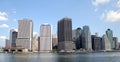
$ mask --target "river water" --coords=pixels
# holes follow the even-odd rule
[[[26,53],[22,54],[18,54],[6,53],[0,53],[0,62],[120,62],[120,52],[108,52],[110,53],[104,52],[106,53],[89,53],[85,54],[71,53],[67,54],[69,53],[30,53],[28,54],[29,53],[24,54]]]

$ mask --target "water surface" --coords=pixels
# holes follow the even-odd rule
[[[94,53],[82,54],[70,53],[72,54],[62,53],[39,53],[41,54],[36,53],[22,54],[16,54],[6,53],[8,54],[4,53],[0,53],[0,62],[120,62],[120,52],[111,52],[107,53]]]

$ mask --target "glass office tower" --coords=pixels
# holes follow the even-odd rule
[[[83,26],[82,37],[82,45],[83,49],[88,50],[90,50],[91,52],[92,48],[91,35],[90,31],[89,26]]]
[[[73,50],[74,46],[73,47],[72,36],[72,19],[68,18],[64,18],[59,21],[58,22],[58,50],[70,51]]]
[[[107,29],[106,34],[108,38],[109,42],[110,40],[111,49],[115,49],[115,44],[113,40],[113,33],[111,29]]]

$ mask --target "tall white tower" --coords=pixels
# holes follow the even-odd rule
[[[42,24],[40,27],[40,50],[39,48],[40,52],[48,52],[52,51],[52,40],[51,29],[51,25],[49,24]]]

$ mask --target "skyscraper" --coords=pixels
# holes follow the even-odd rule
[[[40,36],[38,36],[38,51],[40,51]]]
[[[106,34],[108,38],[109,42],[110,40],[111,49],[115,49],[115,44],[113,40],[113,33],[111,29],[107,29]]]
[[[36,34],[33,38],[32,45],[32,50],[33,52],[38,51],[38,36]]]
[[[118,38],[117,37],[113,37],[113,40],[115,44],[115,49],[117,50],[119,47]]]
[[[58,49],[59,51],[64,50],[65,51],[69,51],[73,50],[74,46],[73,47],[72,36],[72,19],[68,18],[64,18],[59,21],[58,22],[58,32],[57,30],[58,36]]]
[[[48,52],[52,51],[52,42],[51,29],[51,25],[49,24],[42,24],[40,27],[40,52]]]
[[[57,49],[58,45],[58,40],[57,35],[53,34],[55,35],[52,35],[52,45],[53,49]]]
[[[92,45],[92,49],[95,50],[95,44],[94,46],[95,43],[94,38],[98,36],[94,35],[91,35]]]
[[[10,29],[10,38],[9,36],[10,42],[10,47],[12,47],[12,34],[15,30],[14,29]]]
[[[83,26],[82,37],[82,45],[83,49],[90,50],[91,52],[92,48],[91,35],[90,31],[89,26]]]
[[[5,48],[10,48],[10,42],[7,38],[5,41],[6,41]]]
[[[80,28],[78,28],[72,31],[72,39],[74,42],[77,50],[78,49],[82,48],[82,29]]]
[[[31,48],[31,43],[33,36],[33,24],[32,20],[26,19],[22,19],[24,20],[18,20],[18,25],[19,23],[18,28],[18,33],[16,45],[18,47],[22,47],[28,49],[30,52]]]
[[[12,33],[12,40],[11,47],[16,47],[16,41],[18,32],[14,31]]]
[[[104,34],[102,37],[102,42],[103,40],[105,47],[104,45],[104,50],[111,50],[110,40],[109,42],[107,35]]]
[[[97,51],[102,50],[102,46],[105,46],[103,45],[102,44],[102,38],[101,37],[97,37],[95,36],[92,41],[93,43],[92,42],[93,48],[93,50]]]

